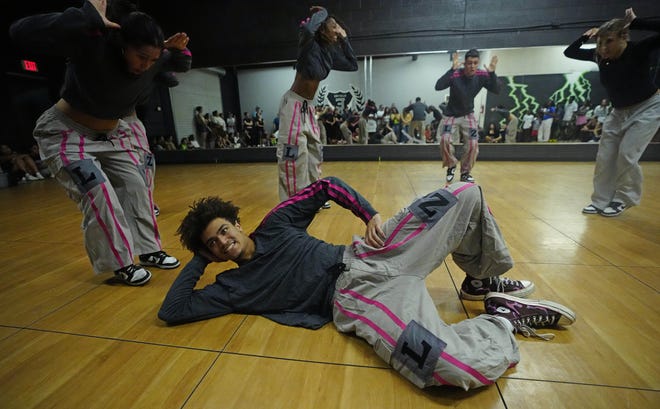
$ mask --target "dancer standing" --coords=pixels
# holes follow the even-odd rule
[[[151,85],[156,75],[163,70],[180,70],[189,56],[186,47],[189,37],[184,33],[178,33],[168,39],[171,49],[163,50],[165,42],[161,29],[150,16],[139,12],[130,13],[121,26],[106,18],[106,0],[88,0],[79,8],[68,8],[64,12],[35,15],[18,20],[10,27],[10,34],[20,49],[31,52],[68,57],[68,62],[60,100],[38,118],[34,132],[42,156],[70,198],[75,201],[83,214],[82,226],[86,250],[96,273],[114,271],[117,278],[127,285],[143,285],[151,279],[151,272],[133,262],[137,253],[142,264],[163,268],[175,268],[181,263],[163,251],[158,228],[138,152],[131,142],[132,130],[122,118],[132,114],[139,99]]]
[[[499,85],[495,71],[498,60],[497,56],[493,56],[485,71],[478,69],[480,59],[479,52],[475,49],[471,49],[466,53],[463,68],[459,68],[461,64],[457,52],[452,55],[452,67],[436,82],[435,89],[440,90],[450,88],[449,99],[442,124],[437,130],[443,161],[443,167],[448,167],[446,177],[448,183],[453,180],[458,160],[454,155],[454,148],[452,144],[452,136],[453,132],[459,132],[464,141],[464,148],[461,160],[461,181],[474,182],[471,172],[478,154],[478,125],[474,115],[474,99],[481,89],[485,88],[494,93],[499,93]]]
[[[358,67],[356,58],[347,37],[344,27],[322,7],[315,6],[311,8],[312,15],[300,23],[299,46],[295,79],[290,89],[282,97],[279,110],[280,126],[277,149],[279,181],[279,198],[283,201],[311,183],[319,179],[321,174],[322,152],[323,147],[320,138],[320,131],[315,118],[313,100],[320,82],[328,76],[331,70],[356,71]]]
[[[591,198],[591,203],[582,209],[582,213],[597,214],[609,217],[617,216],[627,208],[639,204],[641,199],[643,177],[639,161],[642,154],[660,127],[660,92],[651,77],[651,54],[660,47],[660,35],[656,34],[638,42],[629,41],[629,29],[635,29],[660,32],[660,23],[648,21],[637,18],[632,9],[626,9],[624,18],[615,18],[596,28],[587,31],[564,51],[566,57],[598,63],[600,73],[600,80],[607,92],[614,108],[604,122],[596,160],[593,182],[594,189]],[[595,37],[598,46],[594,49],[581,49],[582,44]]]

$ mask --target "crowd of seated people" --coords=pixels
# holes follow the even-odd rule
[[[42,180],[53,176],[46,165],[42,160],[40,156],[37,144],[33,143],[27,152],[20,152],[14,149],[7,144],[0,144],[0,173],[6,174],[8,185],[12,186],[23,183]]]
[[[321,133],[322,143],[326,145],[359,144],[436,144],[438,127],[442,120],[446,101],[436,106],[427,104],[418,97],[400,110],[393,102],[390,106],[378,105],[371,99],[360,110],[349,108],[338,109],[329,105],[316,105],[316,117]],[[573,96],[556,104],[551,100],[534,112],[530,111],[514,114],[501,106],[492,109],[499,111],[499,117],[492,115],[486,117],[485,129],[479,128],[479,141],[483,143],[539,142],[539,129],[546,123],[551,122],[549,138],[542,142],[569,141],[598,142],[604,120],[611,110],[611,106],[606,99],[593,109],[590,101],[576,101]],[[202,106],[196,106],[193,115],[195,133],[181,139],[179,143],[171,136],[159,136],[153,139],[154,150],[178,150],[259,147],[276,145],[279,122],[276,116],[271,124],[265,120],[263,110],[258,106],[251,112],[245,112],[238,118],[232,113],[224,113],[217,110],[205,113]]]

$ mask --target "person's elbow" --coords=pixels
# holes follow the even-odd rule
[[[159,310],[157,315],[160,320],[163,321],[169,325],[174,324],[178,321],[176,318],[176,314],[174,314],[170,311],[167,310],[163,307]]]
[[[176,305],[163,304],[157,314],[158,318],[163,321],[169,325],[174,325],[184,323],[190,321],[182,312]]]

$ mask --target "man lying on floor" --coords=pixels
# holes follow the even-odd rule
[[[453,385],[468,389],[491,384],[520,359],[514,332],[550,339],[553,334],[538,334],[534,328],[573,324],[576,315],[567,307],[548,301],[523,299],[535,289],[531,282],[511,280],[500,276],[512,267],[513,262],[497,225],[487,206],[479,186],[469,183],[456,183],[419,198],[384,223],[380,215],[362,195],[338,178],[330,177],[317,181],[272,209],[249,236],[242,231],[236,206],[217,197],[208,197],[195,202],[177,230],[181,241],[194,255],[174,282],[157,316],[168,324],[180,324],[234,313],[262,315],[281,324],[316,329],[332,321],[340,332],[354,332],[368,342],[382,359],[420,388],[435,385]],[[468,274],[461,287],[461,297],[471,300],[484,300],[486,313],[450,326],[441,320],[425,285],[425,277],[438,267],[451,252],[454,262]],[[309,235],[306,230],[323,204],[329,199],[350,210],[367,224],[365,237],[355,236],[349,246],[330,244]],[[194,288],[210,262],[223,262],[234,261],[238,267],[218,273],[215,282],[201,289]]]

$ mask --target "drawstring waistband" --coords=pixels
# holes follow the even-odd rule
[[[306,123],[306,119],[308,112],[308,105],[307,100],[303,100],[301,107],[301,111],[302,122],[305,123]]]

